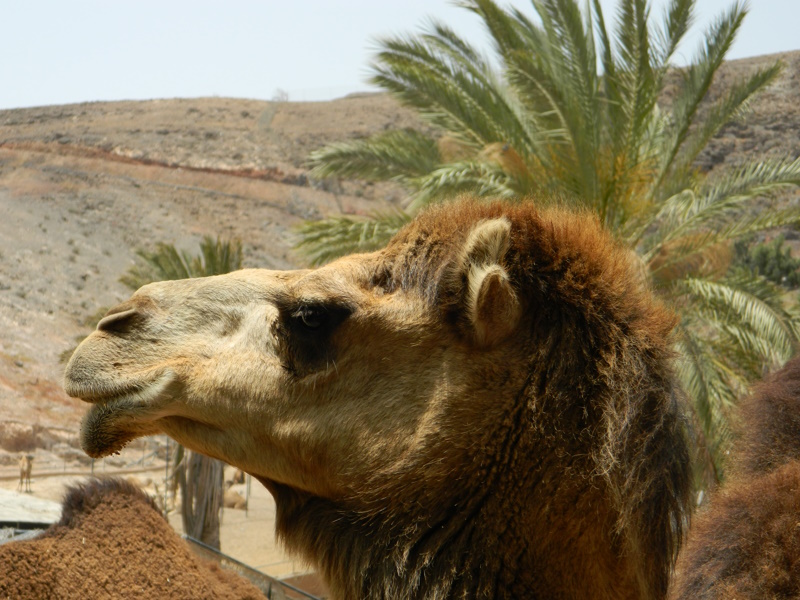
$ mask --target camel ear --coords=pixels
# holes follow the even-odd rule
[[[480,222],[472,231],[467,240],[463,265],[466,270],[467,280],[465,307],[475,340],[479,346],[489,347],[505,339],[516,327],[520,319],[521,307],[508,275],[502,263],[510,245],[510,235],[511,223],[506,217]]]

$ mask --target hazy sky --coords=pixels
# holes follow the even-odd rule
[[[212,96],[271,99],[280,88],[293,100],[327,99],[369,89],[366,78],[376,36],[419,31],[428,16],[438,17],[477,45],[485,45],[485,38],[477,17],[445,0],[224,0],[7,0],[3,5],[0,45],[0,109],[87,101]],[[729,56],[736,58],[800,49],[800,0],[752,0],[750,13]],[[680,50],[684,60],[692,57],[710,20],[732,4],[734,0],[697,0],[698,12],[693,34]],[[532,14],[529,1],[515,0],[510,3]],[[615,0],[602,0],[606,11],[613,11]],[[655,10],[660,14],[664,0],[655,0]]]

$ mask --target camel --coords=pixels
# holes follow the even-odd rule
[[[649,291],[636,255],[615,242],[593,215],[527,204],[481,203],[468,199],[423,211],[380,251],[345,257],[314,270],[276,271],[249,269],[214,277],[149,284],[107,314],[71,357],[65,372],[66,393],[92,404],[82,422],[81,446],[93,458],[112,454],[137,437],[162,432],[191,449],[223,460],[257,478],[276,498],[276,531],[287,547],[317,567],[335,598],[452,598],[663,599],[690,505],[690,459],[670,350],[675,318]]]
[[[223,498],[223,506],[226,508],[230,508],[240,510],[247,510],[247,499],[238,492],[232,489],[226,489]]]
[[[17,491],[20,492],[23,490],[23,485],[25,493],[32,493],[31,484],[32,465],[34,457],[33,455],[28,454],[21,456],[19,463],[20,473],[20,478]]]
[[[238,469],[236,469],[231,480],[232,484],[241,484],[245,483],[245,473]]]
[[[756,387],[739,408],[739,428],[741,433],[735,444],[730,474],[726,483],[711,496],[708,507],[701,511],[695,519],[684,550],[681,554],[673,587],[669,596],[674,600],[718,600],[734,598],[741,600],[792,599],[800,597],[800,436],[800,357],[796,357]]]
[[[66,492],[61,520],[36,538],[0,545],[0,599],[39,600],[45,598],[83,598],[87,600],[115,598],[169,598],[173,600],[219,599],[236,600],[264,600],[264,595],[253,584],[230,571],[223,571],[217,564],[201,560],[171,527],[150,498],[137,487],[121,479],[95,479],[72,487]]]

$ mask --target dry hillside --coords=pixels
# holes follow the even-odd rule
[[[162,240],[193,251],[204,234],[237,236],[244,240],[247,266],[289,268],[297,263],[291,252],[291,227],[303,219],[340,213],[364,214],[403,199],[392,187],[310,181],[303,163],[308,151],[332,141],[369,135],[390,128],[424,126],[414,116],[383,95],[366,95],[319,103],[279,103],[218,98],[80,104],[0,111],[0,448],[11,435],[11,422],[76,430],[83,408],[61,392],[59,356],[89,329],[86,322],[101,307],[110,307],[130,294],[117,280],[133,262],[135,250]],[[788,66],[780,81],[756,102],[747,123],[730,125],[715,141],[703,159],[703,168],[725,168],[750,151],[795,157],[800,155],[800,52],[782,55]],[[771,56],[728,63],[719,90],[742,69],[750,69]]]
[[[291,254],[291,227],[303,219],[338,213],[365,214],[379,207],[398,193],[384,186],[320,185],[304,176],[303,161],[309,150],[334,140],[369,135],[387,127],[420,125],[412,115],[384,96],[363,96],[322,103],[291,104],[217,98],[83,104],[0,111],[0,383],[0,446],[5,420],[75,429],[83,408],[61,392],[59,355],[74,345],[75,338],[90,331],[87,323],[100,307],[111,307],[131,293],[116,280],[133,264],[136,249],[164,241],[195,252],[202,235],[238,236],[244,241],[247,266],[290,268],[296,263]]]

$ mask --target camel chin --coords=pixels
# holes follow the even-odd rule
[[[169,389],[173,387],[173,376],[166,375],[133,391],[122,392],[118,395],[108,394],[102,398],[77,396],[83,400],[93,404],[84,416],[81,426],[80,435],[81,447],[91,458],[101,458],[118,452],[129,442],[139,437],[156,434],[161,431],[156,422],[169,415],[164,408],[165,401],[172,396]]]

